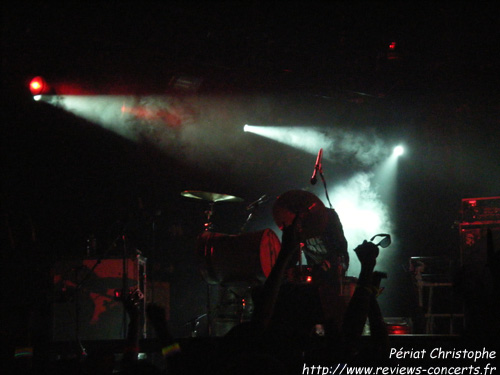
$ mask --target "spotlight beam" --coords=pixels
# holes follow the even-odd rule
[[[319,148],[324,148],[324,159],[338,163],[352,163],[354,159],[358,165],[365,167],[373,167],[386,158],[391,153],[384,141],[372,132],[358,132],[338,126],[333,126],[328,128],[320,127],[290,126],[260,126],[246,124],[243,128],[243,132],[253,133],[272,140],[295,148],[311,154],[316,155]]]

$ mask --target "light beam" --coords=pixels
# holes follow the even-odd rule
[[[319,148],[324,148],[324,159],[341,163],[360,164],[357,166],[368,167],[376,165],[387,157],[388,151],[384,141],[379,138],[373,131],[357,132],[350,129],[344,129],[339,127],[321,128],[294,126],[258,126],[245,124],[243,128],[244,132],[256,134],[301,150],[308,153],[316,155]]]

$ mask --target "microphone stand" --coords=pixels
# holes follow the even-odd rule
[[[330,200],[328,192],[327,186],[322,170],[322,168],[320,168],[319,173],[322,180],[325,192],[326,198],[328,202],[331,209],[333,209],[333,206]]]
[[[189,325],[191,328],[191,337],[198,337],[198,326],[199,328],[201,318],[202,318],[208,315],[206,313],[197,316],[190,320],[185,323],[184,326],[185,326]]]
[[[122,298],[125,298],[128,294],[128,255],[127,239],[124,233],[121,237],[123,242],[122,265]],[[127,313],[125,307],[123,307],[122,328],[124,339],[127,331]]]
[[[265,193],[263,196],[262,196],[254,202],[249,205],[246,209],[246,210],[250,211],[245,222],[240,229],[240,233],[242,233],[245,231],[246,227],[254,215],[258,207],[263,203],[267,202],[269,199]]]
[[[323,183],[326,198],[328,202],[330,209],[333,209],[333,206],[330,200],[327,187],[326,181],[323,174],[322,168],[320,168],[319,171],[320,176]],[[337,264],[337,268],[338,280],[340,288],[339,291],[340,295],[344,294],[343,293],[344,276],[345,270],[344,272],[339,268],[339,264]],[[337,263],[339,263],[339,258],[341,257],[337,257]]]
[[[240,233],[241,233],[245,232],[246,228],[246,227],[254,215],[259,205],[260,204],[254,204],[253,207],[250,208],[250,212],[245,222],[240,229]]]
[[[328,192],[325,179],[323,173],[321,160],[322,160],[323,151],[322,147],[319,151],[316,161],[315,168],[312,177],[310,181],[311,184],[314,185],[316,184],[316,175],[319,174],[322,180],[324,187],[326,197],[330,207],[332,209],[333,207],[329,198]]]
[[[84,267],[83,266],[75,268],[75,279],[77,283],[75,290],[75,337],[79,350],[79,358],[85,358],[87,354],[86,350],[82,343],[80,336],[80,290],[83,285],[84,281],[89,278],[89,274],[83,278],[81,282],[78,282],[78,271]]]

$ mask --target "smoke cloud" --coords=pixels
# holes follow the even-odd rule
[[[380,233],[391,233],[393,226],[391,222],[388,207],[379,194],[373,181],[374,174],[361,172],[344,182],[334,187],[329,194],[332,198],[332,204],[338,213],[343,226],[345,236],[348,241],[351,260],[351,265],[349,271],[349,275],[358,276],[360,269],[360,265],[353,250],[365,240],[369,240],[373,236]],[[378,263],[383,269],[384,261],[391,250],[391,246],[390,248],[381,250]]]
[[[258,161],[262,170],[262,163],[270,163],[273,153],[281,152],[274,147],[263,147],[262,142],[243,131],[243,126],[253,112],[257,112],[262,102],[241,98],[194,97],[178,98],[166,96],[58,96],[44,99],[52,104],[71,112],[133,141],[145,140],[167,153],[170,153],[208,169],[221,167],[221,163],[230,163],[224,167],[232,173],[250,173],[253,159]],[[279,126],[247,126],[245,130],[291,147],[290,152],[298,150],[315,155],[321,147],[324,151],[324,159],[335,164],[347,165],[355,174],[344,182],[335,184],[329,194],[342,222],[353,261],[349,273],[356,276],[359,271],[359,264],[353,250],[357,245],[379,233],[390,233],[392,229],[388,208],[375,184],[376,176],[366,170],[372,170],[388,157],[391,151],[384,141],[373,131],[358,131],[333,124],[327,128]],[[383,263],[389,248],[381,251],[379,262]],[[310,175],[312,165],[308,164],[304,176]],[[304,167],[294,163],[287,168],[299,169]],[[271,104],[266,102],[266,113]]]

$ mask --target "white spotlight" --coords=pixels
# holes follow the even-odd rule
[[[312,128],[293,126],[276,126],[250,125],[246,124],[243,128],[244,131],[259,135],[304,151],[316,155],[321,144],[325,150],[331,148],[333,144],[333,140],[326,137],[324,133]]]
[[[393,154],[396,156],[400,156],[404,153],[404,149],[403,147],[399,145],[394,148]]]

